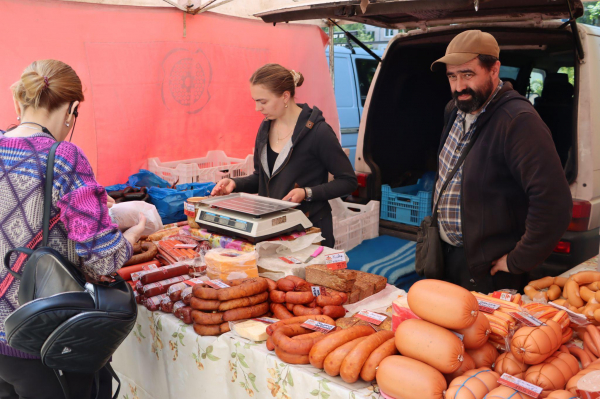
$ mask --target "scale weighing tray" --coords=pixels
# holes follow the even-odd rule
[[[300,205],[295,203],[243,193],[236,193],[225,196],[209,198],[200,202],[208,207],[201,207],[197,213],[196,222],[207,230],[230,236],[243,238],[254,244],[266,240],[297,231],[303,231],[313,226],[303,212],[292,208]]]

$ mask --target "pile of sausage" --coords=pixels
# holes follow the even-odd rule
[[[266,278],[257,278],[243,279],[224,281],[230,287],[217,289],[204,284],[198,284],[193,287],[190,305],[192,309],[191,314],[195,332],[203,336],[214,336],[230,331],[229,322],[263,316],[269,313],[268,293],[269,283]]]
[[[544,324],[533,327],[518,323],[506,338],[506,353],[501,354],[489,340],[492,330],[487,316],[480,312],[477,297],[461,287],[439,280],[423,280],[414,284],[408,292],[408,307],[419,318],[409,318],[401,322],[394,333],[395,345],[400,355],[391,355],[382,360],[376,372],[376,379],[381,390],[389,396],[413,399],[425,397],[439,399],[481,399],[485,398],[502,399],[531,397],[497,383],[499,377],[506,373],[542,388],[541,398],[573,398],[579,381],[592,371],[600,369],[600,361],[592,361],[600,345],[600,332],[597,327],[589,325],[576,332],[582,337],[587,331],[588,351],[565,343],[564,326],[569,324],[565,319],[566,312],[541,304],[524,305],[517,310],[540,316]],[[570,323],[571,336],[575,325]],[[577,358],[585,368],[582,372]],[[501,304],[508,307],[510,302]]]
[[[575,274],[567,278],[563,277],[545,277],[541,279],[530,282],[524,289],[526,295],[533,300],[551,301],[556,304],[567,308],[572,311],[585,315],[588,320],[592,322],[600,323],[600,272],[594,271],[584,271]]]
[[[149,198],[148,191],[147,187],[133,187],[129,186],[125,188],[126,189],[107,192],[108,195],[112,197],[115,201],[117,203],[132,201],[142,201],[149,202]]]
[[[345,316],[346,311],[342,305],[347,301],[347,294],[329,289],[321,288],[324,293],[315,297],[312,291],[312,285],[303,279],[295,276],[288,276],[278,280],[276,283],[272,281],[269,288],[269,297],[272,303],[271,309],[275,317],[279,319],[287,319],[295,316],[314,315],[325,315],[335,320]]]

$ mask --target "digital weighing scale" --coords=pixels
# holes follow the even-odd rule
[[[266,240],[297,231],[304,231],[313,225],[301,210],[292,209],[300,204],[243,193],[236,193],[231,195],[209,198],[200,202],[207,206],[199,208],[196,217],[196,221],[199,225],[207,230],[230,236],[243,238],[254,244]]]

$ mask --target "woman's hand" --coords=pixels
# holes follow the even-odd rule
[[[213,189],[211,193],[211,196],[220,196],[227,195],[231,194],[234,190],[236,186],[235,182],[231,179],[230,178],[226,178],[221,180],[220,180]]]
[[[146,223],[146,218],[144,214],[140,212],[139,215],[139,221],[137,225],[133,226],[126,230],[123,234],[124,238],[128,240],[132,246],[133,245],[138,242],[144,231]]]
[[[302,188],[295,188],[286,195],[283,199],[284,201],[288,201],[296,203],[300,203],[304,200],[306,196],[306,191]]]
[[[112,196],[107,195],[107,207],[110,208],[117,202],[111,197]]]

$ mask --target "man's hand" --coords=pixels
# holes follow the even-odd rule
[[[126,239],[133,245],[138,242],[144,231],[146,223],[146,218],[144,214],[140,212],[139,215],[139,221],[137,225],[133,226],[126,230],[123,234],[124,238]]]
[[[107,195],[107,207],[110,208],[116,203],[114,199],[111,196]]]
[[[288,201],[296,203],[301,203],[305,198],[306,194],[304,189],[302,188],[295,188],[286,195],[283,199],[284,201]]]
[[[490,272],[490,273],[493,277],[498,271],[506,272],[509,273],[509,272],[507,264],[507,254],[497,260],[492,262],[492,266],[493,266]]]
[[[211,196],[220,196],[227,195],[231,194],[234,190],[236,186],[235,182],[231,179],[227,178],[220,180],[213,189],[211,193]]]

